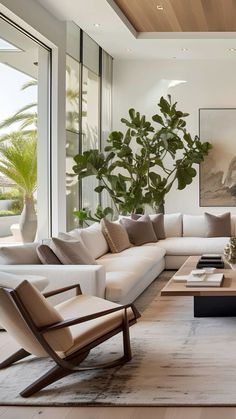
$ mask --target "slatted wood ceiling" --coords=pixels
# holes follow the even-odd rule
[[[225,32],[232,32],[236,31],[236,0],[114,0],[115,2],[126,16],[137,32]],[[164,10],[158,10],[156,6],[162,6]]]

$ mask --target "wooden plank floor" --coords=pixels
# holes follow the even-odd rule
[[[226,419],[236,419],[236,407],[224,408],[205,408],[173,407],[169,408],[147,407],[27,407],[0,406],[0,419],[33,419],[37,418],[44,419],[109,419],[141,419],[145,418],[150,419],[221,419],[224,417]],[[16,346],[8,335],[4,332],[0,332],[0,359],[2,359],[10,353],[16,350]]]

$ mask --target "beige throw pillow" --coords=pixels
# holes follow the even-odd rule
[[[53,251],[62,264],[69,264],[74,265],[78,264],[91,265],[97,264],[94,258],[90,255],[85,247],[81,241],[64,240],[57,238],[52,238],[50,245],[50,247]]]
[[[112,253],[118,253],[130,247],[131,245],[128,235],[124,227],[118,223],[112,222],[111,222],[105,218],[101,220],[101,225],[102,231]]]
[[[212,215],[214,214],[204,213],[204,215],[206,223],[206,237],[230,237],[231,235],[231,215],[229,212],[218,216]]]
[[[138,246],[146,243],[153,242],[157,242],[157,238],[150,218],[148,215],[142,215],[138,220],[134,220],[127,218],[122,218],[120,221],[125,228],[128,234],[130,242],[135,245]]]

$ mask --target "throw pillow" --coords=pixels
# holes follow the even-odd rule
[[[30,265],[41,264],[41,262],[37,254],[36,247],[37,249],[38,244],[36,243],[29,243],[31,244],[26,243],[28,244],[9,246],[4,246],[0,247],[0,265],[9,265],[28,264]]]
[[[112,253],[118,253],[130,247],[131,245],[128,235],[124,227],[118,223],[112,222],[111,222],[105,218],[104,217],[101,221],[101,225],[102,231]]]
[[[154,214],[150,215],[150,219],[151,219],[154,231],[157,239],[160,240],[165,239],[164,217],[164,214],[160,213],[158,214]],[[143,216],[140,214],[138,214],[132,213],[131,215],[131,219],[136,220],[141,219],[139,218]]]
[[[53,265],[57,264],[61,264],[61,262],[49,246],[44,244],[42,244],[37,247],[37,253],[40,260],[42,264],[53,264]]]
[[[230,237],[231,235],[231,215],[229,212],[218,216],[212,215],[214,214],[204,213],[204,215],[206,223],[206,237]]]
[[[128,234],[130,242],[135,245],[138,246],[146,243],[153,242],[157,242],[157,238],[150,218],[148,215],[142,215],[138,220],[134,220],[126,218],[122,218],[120,221],[125,228]]]
[[[53,251],[62,264],[69,264],[74,265],[79,264],[92,265],[96,264],[95,259],[90,255],[85,247],[81,241],[64,240],[57,238],[52,238],[51,242],[50,247]]]

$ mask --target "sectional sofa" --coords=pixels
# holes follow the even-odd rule
[[[97,265],[43,265],[38,258],[36,250],[37,243],[20,246],[16,259],[9,260],[9,255],[6,257],[4,248],[0,249],[0,271],[24,274],[42,275],[47,277],[49,281],[48,290],[80,282],[83,293],[94,295],[124,304],[135,300],[156,277],[165,269],[178,269],[190,255],[200,255],[204,253],[223,253],[223,250],[229,239],[228,237],[205,237],[206,231],[205,219],[203,215],[183,215],[178,213],[164,215],[164,224],[166,238],[155,243],[148,243],[144,245],[131,247],[119,253],[110,253],[107,243],[103,235],[99,223],[82,230],[77,229],[70,233],[75,238],[81,239],[91,255],[96,259]],[[231,236],[236,235],[236,216],[231,216]],[[59,302],[57,296],[55,303]]]

